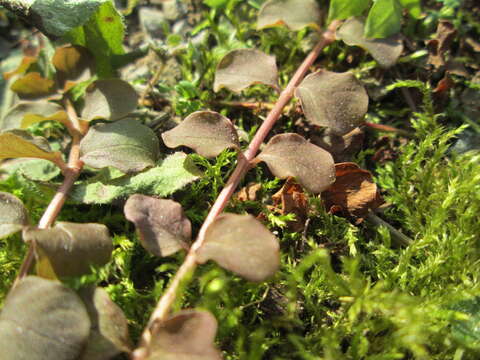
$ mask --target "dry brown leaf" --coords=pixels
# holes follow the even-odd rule
[[[427,47],[429,54],[428,63],[432,65],[436,68],[446,65],[445,54],[450,48],[452,42],[457,34],[457,30],[454,28],[453,24],[446,20],[440,20],[438,25],[436,34],[435,38],[427,42]]]
[[[299,232],[303,230],[308,216],[308,201],[302,187],[294,181],[294,179],[290,177],[279,191],[272,196],[274,206],[282,215],[291,214],[291,213],[295,214],[295,220],[288,223],[289,229],[295,232]]]
[[[235,198],[239,201],[256,201],[258,192],[262,189],[262,185],[258,183],[249,183],[248,185],[242,188],[235,194]]]

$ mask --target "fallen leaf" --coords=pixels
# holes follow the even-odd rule
[[[358,218],[362,218],[367,215],[370,210],[373,210],[383,203],[383,200],[374,181],[370,172],[362,169],[356,163],[343,163],[335,164],[336,174],[336,181],[331,187],[322,193],[322,199],[327,210],[335,213],[339,213],[345,216],[349,216]]]
[[[183,145],[191,148],[200,155],[208,158],[212,158],[220,154],[224,149],[229,148],[239,149],[240,146],[237,132],[230,120],[217,112],[209,111],[197,111],[188,116],[177,126],[173,129],[162,133],[162,138],[166,146],[173,148]]]
[[[130,221],[134,222],[140,236],[140,241],[144,248],[154,255],[160,257],[169,256],[182,249],[188,249],[188,243],[191,239],[191,224],[187,217],[185,216],[181,205],[173,200],[161,199],[135,194],[130,197],[125,204],[124,211],[126,218]]]
[[[432,65],[436,68],[446,65],[446,61],[445,56],[457,34],[457,31],[452,23],[446,20],[440,20],[438,24],[436,34],[434,39],[428,41],[426,45],[429,52],[429,57],[427,63]]]
[[[239,201],[256,201],[258,192],[262,189],[262,185],[258,183],[251,183],[246,186],[241,188],[236,194],[234,197]]]
[[[278,89],[278,75],[276,63],[274,56],[270,56],[256,49],[236,49],[224,56],[216,68],[214,86],[214,91],[217,92],[223,87],[227,88],[235,92],[239,92],[253,84],[264,84]]]
[[[305,223],[308,217],[308,209],[309,209],[307,196],[300,185],[296,184],[293,178],[288,178],[287,180],[280,190],[272,196],[273,203],[273,207],[277,209],[279,213],[283,215],[295,213],[295,220],[288,223],[289,229],[294,232],[301,232],[305,227]]]
[[[272,27],[280,25],[284,25],[294,31],[299,30],[307,26],[310,26],[318,30],[321,25],[322,14],[317,2],[313,0],[271,0],[264,3],[258,14],[257,25],[257,29],[263,29],[268,27]]]
[[[4,192],[0,192],[0,238],[4,238],[21,230],[23,227],[28,225],[28,214],[26,209],[23,204],[18,198],[11,194]]]
[[[206,230],[204,243],[197,251],[197,261],[202,264],[209,260],[213,260],[222,267],[235,273],[251,281],[260,282],[274,275],[280,265],[279,245],[278,241],[272,233],[261,223],[250,215],[242,215],[229,213],[225,213],[218,216],[210,226]]]
[[[293,133],[287,133],[274,136],[268,143],[263,150],[258,156],[258,159],[265,162],[274,176],[283,179],[290,177],[294,177],[301,185],[309,191],[315,193],[320,193],[331,185],[335,180],[335,174],[333,158],[328,152],[317,146],[310,143],[301,136]]]

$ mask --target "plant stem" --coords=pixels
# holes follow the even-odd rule
[[[392,240],[399,246],[408,246],[412,244],[413,240],[408,237],[388,223],[373,213],[373,212],[369,212],[368,216],[367,214],[367,219],[377,226],[383,226],[387,228],[390,233]]]
[[[252,165],[251,162],[256,155],[261,145],[272,128],[281,115],[284,108],[293,97],[295,89],[301,82],[320,53],[324,48],[335,40],[335,30],[338,26],[340,22],[334,21],[322,35],[321,39],[299,67],[287,86],[281,93],[276,103],[269,113],[266,119],[259,128],[246,151],[238,157],[236,168],[232,174],[210,210],[205,220],[200,229],[196,240],[192,245],[183,263],[177,272],[163,295],[157,304],[142,335],[139,348],[135,350],[132,356],[134,360],[141,360],[148,356],[148,349],[152,336],[152,331],[155,325],[165,320],[168,315],[177,295],[178,290],[183,281],[188,275],[193,273],[197,265],[196,256],[196,252],[202,245],[204,241],[207,228],[212,224],[215,219],[223,210],[227,204],[241,180]]]
[[[69,192],[80,173],[84,165],[80,160],[80,153],[79,148],[81,137],[79,129],[80,125],[78,117],[72,104],[69,99],[65,99],[65,106],[71,123],[76,131],[71,132],[72,138],[72,142],[67,167],[64,173],[64,179],[54,196],[47,207],[38,224],[38,229],[44,229],[49,228],[53,224],[65,202]],[[14,282],[12,289],[27,275],[33,263],[35,256],[35,243],[31,243]]]

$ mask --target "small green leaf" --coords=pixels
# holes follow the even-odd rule
[[[65,222],[58,222],[53,228],[45,229],[37,229],[33,228],[25,230],[23,234],[24,240],[28,242],[34,241],[38,252],[40,268],[42,270],[42,264],[48,264],[48,268],[52,270],[56,277],[78,276],[89,273],[91,265],[100,266],[105,265],[110,259],[113,248],[113,243],[104,224],[88,223],[84,224]],[[40,270],[39,275],[43,275]]]
[[[30,72],[13,82],[10,89],[18,95],[22,99],[33,99],[43,97],[52,94],[54,90],[54,81],[43,77],[37,72]]]
[[[54,359],[59,360],[71,360],[78,359],[88,338],[90,330],[90,320],[84,304],[75,293],[58,282],[44,279],[34,276],[28,276],[19,283],[10,293],[7,297],[0,316],[0,348],[2,352],[2,360],[17,360],[21,359],[36,360]]]
[[[275,58],[255,49],[236,49],[224,56],[218,65],[215,74],[214,91],[217,92],[223,87],[227,88],[235,92],[239,92],[253,84],[264,84],[278,89],[278,73]]]
[[[160,257],[169,256],[182,249],[188,249],[188,243],[191,238],[191,226],[190,221],[186,217],[180,204],[171,200],[154,198],[138,194],[135,194],[129,198],[125,205],[124,210],[126,218],[134,223],[140,235],[140,241],[144,248],[154,255]]]
[[[21,230],[23,227],[28,225],[28,216],[27,211],[22,202],[15,196],[5,192],[0,192],[0,238],[4,238]]]
[[[222,360],[220,352],[215,348],[214,341],[217,329],[217,322],[213,315],[206,311],[192,310],[184,310],[177,313],[160,323],[156,324],[152,333],[152,339],[148,350],[149,354],[145,360]]]
[[[86,164],[95,168],[100,168],[112,166],[126,173],[132,173],[141,171],[148,167],[154,166],[159,156],[159,140],[153,131],[136,120],[130,119],[125,119],[110,123],[97,125],[90,128],[87,134],[82,140],[80,144],[80,150],[81,160]]]
[[[71,194],[73,200],[89,204],[107,204],[117,199],[125,199],[129,196],[136,193],[141,193],[147,195],[153,195],[162,197],[167,196],[182,188],[186,185],[203,175],[200,171],[184,153],[178,152],[167,157],[154,167],[134,176],[127,176],[118,178],[111,180],[89,182],[75,186]]]
[[[280,263],[279,245],[277,240],[273,234],[262,224],[251,215],[242,215],[229,213],[225,213],[218,216],[206,231],[204,243],[197,251],[197,259],[199,263],[204,263],[209,260],[214,260],[222,267],[235,273],[251,281],[263,281],[272,276],[278,270]]]
[[[266,162],[271,172],[277,177],[283,179],[290,177],[295,177],[298,182],[309,191],[316,193],[320,193],[329,187],[335,180],[335,170],[333,158],[330,153],[304,139],[302,136],[292,133],[285,133],[273,137],[258,156],[260,160]]]
[[[421,1],[419,0],[399,0],[400,4],[405,8],[406,8],[411,16],[416,19],[420,19],[422,11],[421,6]]]
[[[108,120],[116,120],[126,116],[136,108],[138,97],[132,86],[128,83],[119,79],[107,79],[105,80],[97,80],[88,87],[85,97],[85,106],[82,112],[82,118],[89,121],[101,118]]]
[[[9,109],[3,120],[3,130],[24,128],[40,119],[43,119],[40,121],[54,120],[61,119],[57,121],[67,120],[67,115],[63,108],[57,104],[46,101],[32,101],[28,102],[21,102]]]
[[[258,14],[257,29],[262,29],[280,25],[284,25],[294,31],[299,30],[307,26],[310,26],[318,30],[321,25],[321,12],[317,2],[314,0],[269,0],[263,4]]]
[[[398,1],[399,0],[376,0],[373,5],[368,14],[365,26],[365,38],[386,38],[399,32],[401,27],[402,13],[402,8]]]
[[[183,145],[191,148],[201,155],[208,158],[212,158],[218,155],[227,148],[233,148],[238,149],[240,145],[239,142],[237,132],[230,120],[222,115],[212,111],[199,111],[191,114],[172,130],[167,131],[162,134],[162,138],[166,146],[173,148]]]
[[[353,16],[360,16],[368,8],[370,4],[370,0],[351,0],[347,1],[343,0],[331,0],[329,5],[328,22],[338,19],[343,20]]]

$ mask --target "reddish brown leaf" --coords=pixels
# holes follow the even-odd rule
[[[295,220],[288,223],[288,225],[291,231],[299,232],[303,230],[305,226],[305,222],[308,216],[308,201],[302,187],[295,182],[293,178],[290,177],[279,191],[272,196],[274,206],[282,215],[291,214],[291,213],[295,214]]]
[[[336,174],[336,181],[331,187],[322,193],[322,198],[327,210],[333,213],[340,213],[341,215],[362,218],[367,214],[369,210],[377,208],[383,201],[375,183],[374,183],[370,172],[362,169],[357,164],[348,162],[344,163],[335,164]]]
[[[438,68],[445,65],[445,53],[449,50],[452,43],[458,31],[454,28],[453,24],[446,20],[440,20],[437,28],[436,37],[433,39],[427,42],[427,47],[429,54],[428,63],[432,65],[436,68]]]
[[[262,187],[262,185],[257,183],[251,183],[246,186],[242,188],[236,193],[235,198],[240,201],[253,201],[257,200],[257,194],[260,190]]]

